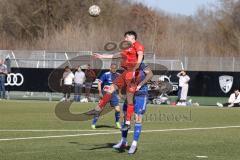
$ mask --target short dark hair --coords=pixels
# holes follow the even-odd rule
[[[135,38],[136,41],[137,37],[137,33],[134,31],[127,31],[126,33],[125,31],[124,37],[127,35],[133,35]]]
[[[66,67],[63,69],[67,70],[65,69],[70,69],[70,67],[69,66],[65,66]]]
[[[111,66],[117,66],[117,64],[115,63],[111,63],[110,67]]]

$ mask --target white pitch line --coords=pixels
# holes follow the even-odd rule
[[[49,130],[45,129],[47,130],[41,129],[32,129],[34,130],[28,129],[23,129],[19,130],[15,129],[11,130],[12,129],[8,130],[10,129],[3,129],[1,130],[0,128],[0,132],[106,132],[115,131],[113,130],[57,130],[51,129]]]
[[[37,139],[41,139],[58,138],[73,137],[88,136],[105,135],[119,134],[120,133],[119,131],[117,132],[100,133],[95,133],[81,134],[65,135],[49,136],[35,137],[31,137],[15,138],[10,138],[0,139],[0,141],[9,141],[24,140]],[[198,128],[191,128],[175,129],[170,129],[154,130],[143,130],[142,133],[159,132],[164,132],[179,131],[183,131],[200,130],[208,130],[221,129],[236,128],[240,128],[240,126],[224,126],[222,127],[214,127]],[[133,131],[128,132],[131,133],[133,133]]]
[[[66,135],[50,136],[34,137],[30,137],[16,138],[12,138],[0,139],[0,141],[10,141],[19,140],[23,140],[38,139],[43,139],[56,138],[71,137],[75,137],[86,136],[90,136],[103,135],[114,134],[118,134],[120,133],[119,131],[117,132],[101,133],[96,133],[82,134]]]
[[[208,156],[195,156],[198,158],[208,158]]]
[[[153,132],[162,132],[177,131],[183,131],[198,130],[208,130],[221,129],[236,128],[240,128],[240,126],[225,126],[221,127],[213,127],[199,128],[190,128],[176,129],[170,129],[156,130],[145,130],[141,131],[144,133]]]
[[[0,132],[112,132],[116,130],[65,130],[49,129],[50,130],[46,129],[20,129],[22,130],[15,129],[3,129],[1,130],[0,128]],[[170,129],[154,130],[144,130],[141,132],[156,132],[173,131],[179,131],[184,130],[182,131],[191,130],[204,130],[217,129],[234,128],[240,128],[240,126],[225,126],[221,127],[216,127],[200,128],[191,128],[175,129]]]

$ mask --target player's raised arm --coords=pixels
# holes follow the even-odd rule
[[[102,99],[103,95],[102,90],[102,86],[106,78],[105,79],[105,74],[101,75],[101,76],[98,80],[98,85],[99,97],[101,97]]]
[[[138,90],[145,84],[152,79],[153,76],[153,72],[152,71],[148,66],[144,71],[146,75],[144,79],[141,81],[137,87],[137,91]]]
[[[110,59],[117,58],[121,58],[121,52],[116,52],[118,53],[110,54],[104,54],[94,53],[93,56],[100,59]]]
[[[180,78],[183,73],[183,70],[177,74],[177,78],[178,76]]]

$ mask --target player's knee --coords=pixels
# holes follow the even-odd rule
[[[129,99],[128,101],[127,99],[127,104],[130,105],[134,104],[133,101],[134,100]]]
[[[136,118],[135,122],[138,123],[142,123],[142,118],[141,120],[137,120]]]
[[[128,105],[129,104],[133,104],[134,95],[130,93],[127,93],[127,98],[126,96],[127,100]]]
[[[113,83],[110,87],[109,91],[107,92],[112,93],[116,90],[117,90],[117,85],[116,87]]]
[[[120,112],[120,106],[116,106],[115,109],[116,112]]]
[[[138,114],[136,114],[135,118],[135,122],[138,123],[142,123],[142,115]]]
[[[115,90],[114,86],[111,85],[109,90],[106,91],[107,93],[112,94]]]
[[[136,91],[137,85],[135,84],[131,84],[127,86],[127,92],[131,94],[134,94]]]

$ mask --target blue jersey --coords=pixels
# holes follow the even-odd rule
[[[109,90],[110,89],[110,85],[114,83],[113,82],[120,74],[117,72],[113,73],[109,71],[110,72],[104,72],[106,73],[102,74],[99,80],[100,83],[101,81],[101,86],[103,91],[105,92]],[[117,92],[114,92],[115,95]]]
[[[103,94],[105,94],[108,89],[110,89],[110,86],[113,82],[120,74],[116,72],[117,73],[113,73],[109,71],[109,72],[104,73],[101,77],[100,76],[99,82],[101,82],[101,85]],[[119,100],[117,96],[117,92],[115,91],[112,95],[112,97],[110,101],[110,105],[113,107],[118,106],[119,102]]]
[[[113,82],[120,74],[118,72],[114,73],[113,73],[109,71],[109,72],[104,73],[100,78],[99,80],[102,84],[102,87],[107,86],[105,85],[110,86]]]

